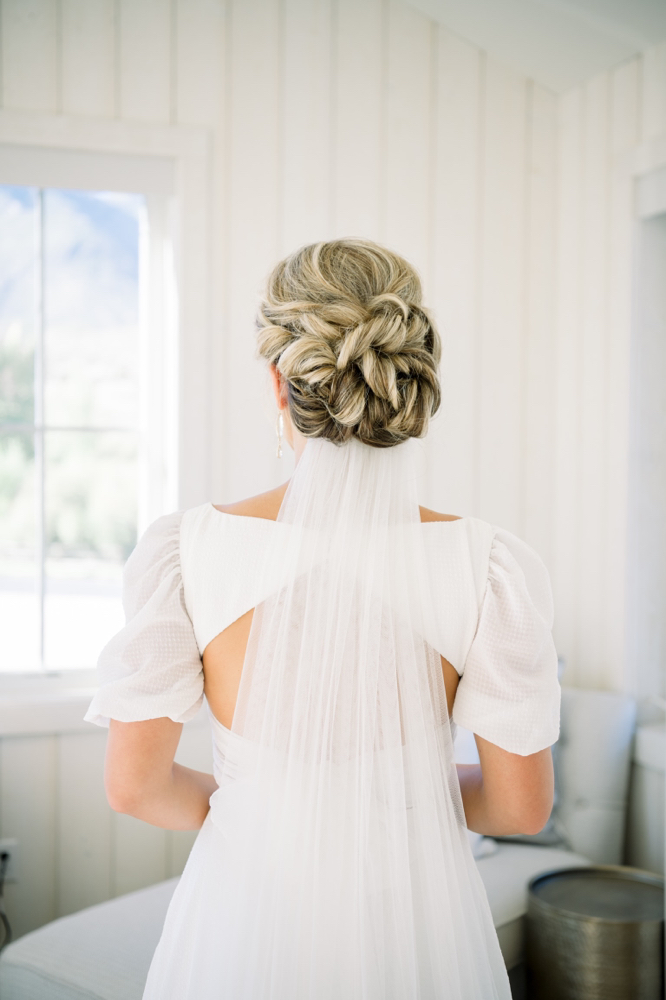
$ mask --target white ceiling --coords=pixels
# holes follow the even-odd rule
[[[408,0],[411,4],[455,33],[553,91],[560,93],[597,74],[615,66],[639,52],[666,39],[666,0]]]

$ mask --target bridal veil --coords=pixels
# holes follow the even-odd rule
[[[436,1000],[469,1000],[504,996],[495,985],[505,980],[502,959],[466,835],[440,656],[428,641],[439,609],[432,606],[417,496],[416,455],[419,445],[412,440],[390,448],[373,448],[354,439],[340,446],[321,438],[309,440],[288,487],[272,539],[265,550],[255,610],[232,727],[233,737],[248,750],[242,775],[231,757],[220,762],[219,788],[211,800],[211,819],[225,837],[235,940],[244,953],[226,985],[233,1000]],[[486,945],[482,958],[469,943]]]

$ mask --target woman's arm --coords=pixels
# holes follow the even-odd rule
[[[200,829],[209,809],[209,800],[217,785],[212,775],[194,770],[175,763],[174,759],[183,726],[166,717],[151,720],[127,723],[111,719],[106,753],[105,784],[108,801],[115,811],[131,815],[159,827],[178,830]]]
[[[478,765],[457,765],[466,821],[470,830],[489,836],[502,836],[514,834],[533,834],[539,832],[547,823],[553,804],[554,782],[551,748],[526,756],[510,753],[475,735],[480,761]]]

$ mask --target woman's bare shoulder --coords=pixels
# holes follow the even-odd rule
[[[288,483],[284,483],[277,488],[231,504],[222,504],[214,505],[219,511],[233,515],[276,520],[287,488]],[[463,519],[456,515],[444,514],[421,506],[420,511],[421,522],[445,522]]]
[[[440,513],[421,506],[420,507],[420,512],[421,522],[424,523],[436,521],[453,521],[461,519],[463,518],[460,516]]]
[[[261,494],[230,504],[213,505],[221,512],[239,516],[260,518],[270,520],[276,520],[288,484],[284,483],[278,487]]]

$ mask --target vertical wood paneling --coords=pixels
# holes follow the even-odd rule
[[[480,466],[478,510],[481,516],[519,534],[520,491],[522,472],[521,439],[523,358],[522,341],[525,321],[523,275],[525,244],[526,82],[490,60],[486,66],[484,156],[482,190],[483,219],[479,376],[479,432]]]
[[[229,473],[230,499],[253,494],[278,482],[281,472],[274,457],[276,409],[270,397],[267,374],[256,358],[254,319],[261,286],[278,256],[280,135],[279,8],[278,0],[246,0],[234,3],[230,29],[230,70],[228,104],[227,244],[226,391],[227,451],[226,460]]]
[[[385,202],[383,208],[383,228],[385,241],[414,264],[424,278],[429,272],[430,226],[430,186],[432,159],[431,124],[433,24],[419,12],[394,0],[389,6],[387,49],[385,171]]]
[[[575,685],[579,679],[577,656],[578,613],[579,521],[578,503],[580,378],[579,374],[580,304],[582,273],[580,224],[582,211],[581,172],[582,154],[581,141],[583,129],[581,92],[577,90],[561,99],[559,114],[557,269],[556,384],[556,407],[555,544],[551,566],[552,580],[556,613],[554,631],[557,649],[567,660],[566,682]]]
[[[611,97],[611,106],[610,141],[612,158],[611,171],[615,179],[618,172],[612,169],[613,164],[617,157],[631,151],[641,140],[640,110],[641,88],[641,60],[637,58],[625,63],[610,75]],[[625,188],[622,200],[626,201],[629,190]],[[666,50],[663,56],[663,62],[666,67]],[[625,171],[625,181],[629,180]],[[663,123],[666,124],[666,112]]]
[[[167,870],[167,877],[179,876],[182,872],[184,868],[197,836],[197,831],[168,831],[166,862]]]
[[[110,890],[113,896],[118,896],[158,882],[170,876],[171,872],[168,864],[169,852],[168,842],[169,832],[124,814],[112,814],[111,859],[111,885]]]
[[[571,662],[567,682],[586,686],[641,690],[641,667],[627,638],[631,591],[627,576],[628,526],[636,513],[628,509],[629,383],[632,323],[634,180],[623,166],[639,142],[656,138],[666,133],[666,46],[662,45],[581,87],[561,99],[558,258],[557,396],[558,438],[556,490],[557,519],[554,585],[557,611],[556,640]],[[654,689],[654,677],[647,686]]]
[[[608,288],[608,378],[607,445],[608,461],[606,565],[605,591],[606,621],[602,638],[604,642],[603,657],[609,682],[616,689],[631,689],[630,666],[626,659],[626,631],[627,597],[626,589],[629,450],[629,400],[633,226],[633,182],[630,176],[611,167],[618,156],[631,150],[640,141],[640,61],[636,59],[622,65],[611,77],[610,145],[611,149]]]
[[[178,367],[180,410],[178,421],[178,504],[182,509],[211,499],[212,469],[220,459],[211,452],[211,396],[222,391],[222,372],[213,372],[211,366],[211,336],[210,323],[211,289],[210,253],[212,232],[211,213],[213,208],[210,145],[205,135],[200,154],[182,158],[180,171],[188,176],[187,187],[204,192],[204,197],[198,202],[197,210],[183,213],[179,219],[184,245],[201,248],[199,253],[182,254],[178,263],[180,279],[178,293],[180,309]],[[220,192],[219,183],[214,187],[219,199]],[[201,138],[193,135],[193,144]]]
[[[432,133],[436,30],[433,24],[419,12],[395,0],[388,4],[385,114],[386,118],[384,203],[382,214],[384,241],[413,264],[419,272],[427,294],[427,280],[430,274],[432,260],[431,245],[432,223],[431,214],[434,137]],[[427,453],[425,447],[420,450],[419,489],[422,496],[427,487]]]
[[[120,114],[123,118],[155,122],[167,122],[171,119],[173,101],[171,51],[172,46],[171,25],[171,5],[169,0],[118,0],[119,21]]]
[[[636,59],[611,74],[602,75],[561,100],[558,321],[558,425],[556,567],[556,636],[570,663],[567,681],[590,687],[626,687],[625,663],[628,416],[633,186],[631,177],[615,168],[617,157],[630,151],[638,141],[641,129],[639,64]],[[571,340],[574,331],[579,341],[575,351]]]
[[[554,340],[555,332],[553,317],[554,296],[553,279],[555,260],[555,173],[557,104],[555,98],[534,84],[529,91],[527,150],[527,215],[524,263],[525,305],[523,399],[523,467],[521,535],[538,551],[548,567],[551,563],[553,539],[553,498],[555,482],[554,454],[555,432]]]
[[[306,5],[300,0],[284,0],[282,42],[281,184],[280,201],[281,216],[279,254],[291,252],[301,245],[328,238],[331,230],[332,186],[331,180],[332,130],[331,56],[332,52],[332,0],[311,0]]]
[[[647,51],[642,55],[642,70],[641,93],[642,100],[641,113],[641,133],[644,140],[657,137],[666,133],[666,42]]]
[[[115,93],[116,21],[114,0],[61,0],[62,90],[62,111],[67,114],[78,114],[96,117],[112,117],[115,113]]]
[[[2,95],[3,105],[8,108],[48,112],[58,111],[60,102],[59,89],[59,25],[57,0],[4,0],[0,6],[2,51],[0,62],[2,73]]]
[[[210,331],[210,456],[208,460],[211,490],[209,498],[216,502],[223,502],[227,492],[228,477],[225,460],[226,415],[225,382],[227,332],[225,328],[227,245],[225,237],[228,205],[226,200],[228,156],[227,126],[228,38],[228,18],[231,4],[220,0],[201,0],[192,24],[190,12],[193,4],[183,1],[178,8],[178,59],[176,77],[178,119],[185,124],[206,124],[211,130],[210,226]],[[192,74],[193,63],[198,67]],[[183,34],[187,31],[187,43]]]
[[[581,397],[580,447],[581,451],[579,508],[580,532],[579,595],[578,612],[586,626],[580,630],[578,653],[589,685],[602,688],[606,686],[603,657],[603,633],[605,622],[605,591],[607,536],[607,491],[606,436],[608,393],[607,387],[608,293],[609,121],[609,80],[604,74],[587,85],[583,91],[585,129],[584,148],[584,171],[582,181],[582,264],[584,276],[581,301],[580,382]]]
[[[112,814],[106,800],[103,778],[106,740],[104,733],[87,734],[66,734],[59,737],[57,789],[58,803],[58,910],[61,916],[112,897]]]
[[[225,0],[176,0],[174,85],[176,94],[176,118],[179,124],[196,125],[217,128],[220,123],[221,103],[224,97],[225,41]]]
[[[480,214],[479,185],[482,146],[480,110],[483,63],[479,51],[440,28],[438,34],[436,116],[436,149],[433,218],[433,256],[427,302],[434,311],[443,345],[441,376],[443,406],[431,425],[426,444],[429,458],[428,505],[445,512],[466,515],[474,515],[477,492],[477,460],[476,447],[478,398],[476,393],[478,292],[477,288]]]
[[[0,743],[0,837],[15,838],[19,846],[19,880],[5,885],[6,905],[14,936],[18,937],[58,916],[56,865],[56,825],[57,805],[56,782],[57,742],[55,736],[6,738]]]
[[[384,6],[381,0],[366,0],[361,5],[355,0],[337,0],[335,23],[334,56],[334,110],[332,163],[334,172],[332,218],[335,235],[339,237],[353,236],[380,239],[380,210],[384,168],[383,145],[384,130],[383,113],[383,64]]]

